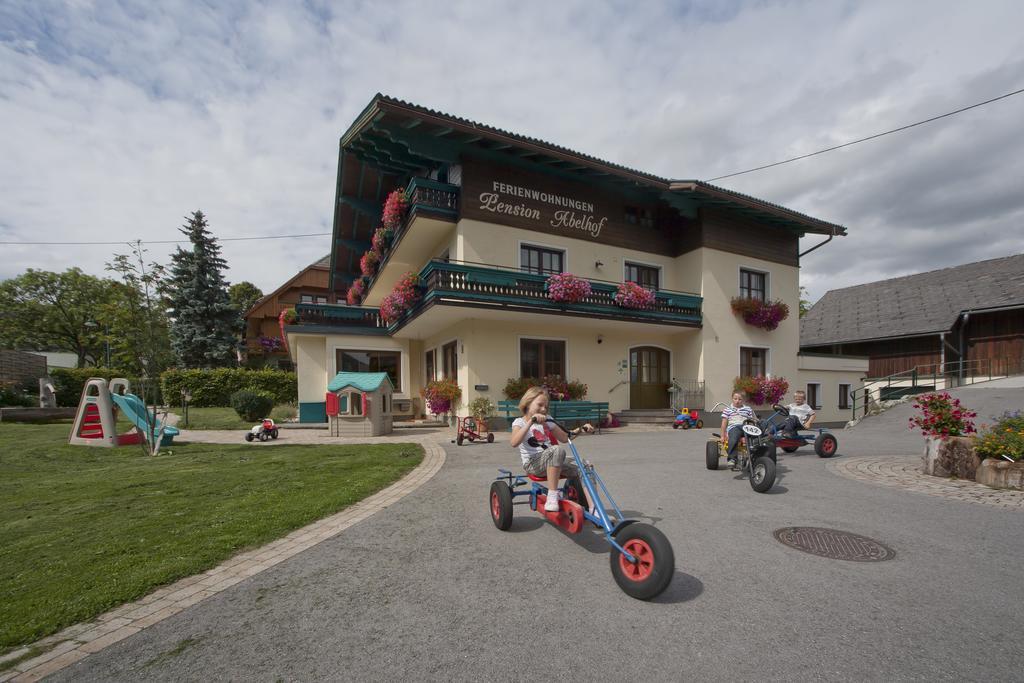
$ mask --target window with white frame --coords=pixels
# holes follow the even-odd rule
[[[820,400],[821,396],[821,387],[820,383],[808,383],[806,389],[806,398],[807,402],[813,409],[817,410],[821,408],[821,404]]]
[[[755,347],[740,347],[740,376],[748,377],[767,376],[769,349]]]
[[[655,290],[659,289],[660,283],[660,270],[658,267],[626,262],[625,265],[625,277],[626,281],[635,283],[649,289]]]
[[[564,251],[523,244],[520,248],[520,267],[522,271],[544,275],[558,274],[564,271]]]
[[[850,406],[850,393],[851,385],[847,383],[841,383],[837,386],[839,387],[838,408],[843,409],[848,409]]]
[[[397,351],[364,350],[348,349],[336,349],[336,367],[339,372],[387,372],[395,392],[401,392],[401,353]]]

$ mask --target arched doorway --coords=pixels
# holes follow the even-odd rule
[[[670,385],[670,353],[663,349],[651,346],[635,347],[630,350],[630,409],[662,409],[671,407],[668,389]]]

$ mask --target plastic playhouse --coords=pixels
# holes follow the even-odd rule
[[[144,439],[151,441],[159,435],[161,447],[169,446],[179,432],[174,426],[164,426],[154,413],[150,413],[142,400],[130,392],[130,382],[123,378],[115,378],[109,381],[101,378],[91,378],[84,384],[68,444],[104,447],[111,447],[138,444]],[[134,430],[122,434],[116,434],[117,413],[119,409],[134,425]]]

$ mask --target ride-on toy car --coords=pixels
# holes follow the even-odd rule
[[[786,407],[776,404],[771,407],[775,412],[764,421],[770,434],[778,447],[787,453],[792,453],[802,446],[813,443],[815,453],[822,458],[832,457],[837,452],[838,442],[836,437],[829,431],[823,428],[819,428],[815,430],[806,430],[802,433],[798,432],[795,437],[784,435],[782,421],[789,416],[789,411]]]
[[[277,439],[279,434],[278,429],[272,419],[268,418],[264,418],[259,424],[252,427],[250,431],[245,434],[245,441],[250,442],[256,439],[260,441],[266,441],[270,439]]]
[[[744,434],[736,450],[738,470],[747,474],[751,486],[754,491],[761,493],[767,492],[774,485],[776,477],[776,448],[775,443],[767,430],[767,425],[747,419],[742,426]],[[706,443],[706,466],[708,470],[718,470],[720,458],[727,458],[727,445],[722,443],[720,434],[715,433]],[[718,403],[711,411],[715,411],[725,403]]]
[[[493,443],[494,439],[494,435],[488,428],[486,420],[480,420],[472,416],[458,417],[456,442],[459,446],[463,445],[464,441],[468,439],[471,443],[478,440]]]
[[[699,411],[695,410],[690,410],[683,408],[678,413],[675,418],[673,425],[674,429],[682,428],[683,429],[690,429],[691,427],[699,429],[703,428],[703,422],[700,418]]]
[[[512,526],[514,498],[526,497],[529,507],[569,533],[580,533],[586,520],[601,528],[611,548],[610,556],[611,572],[617,584],[627,595],[642,600],[652,599],[664,591],[673,577],[675,566],[673,549],[665,535],[654,526],[625,518],[591,463],[581,458],[570,435],[568,445],[580,475],[579,479],[569,479],[561,489],[562,496],[559,512],[544,512],[548,490],[545,484],[546,478],[532,475],[517,475],[508,470],[499,469],[499,475],[490,487],[489,506],[493,522],[499,530],[507,530]],[[584,489],[594,504],[594,513],[587,510]],[[571,435],[570,430],[549,418],[553,423]]]

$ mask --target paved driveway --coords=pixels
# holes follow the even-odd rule
[[[662,529],[674,545],[678,570],[667,592],[651,603],[635,601],[618,590],[610,574],[606,545],[596,531],[569,538],[521,507],[510,532],[497,532],[487,515],[487,488],[497,466],[513,466],[517,456],[505,443],[448,448],[448,462],[433,480],[394,506],[303,553],[58,673],[56,680],[424,680],[520,680],[551,675],[578,680],[953,679],[1019,680],[1024,658],[1015,643],[1024,630],[1023,512],[902,491],[838,476],[808,449],[780,458],[780,479],[771,495],[756,494],[731,471],[706,472],[702,461],[705,432],[610,433],[579,440],[625,509]],[[849,530],[885,542],[897,552],[896,559],[875,564],[827,560],[783,547],[770,532],[793,524]],[[873,437],[842,432],[839,457],[875,455],[884,444]]]

